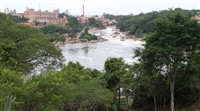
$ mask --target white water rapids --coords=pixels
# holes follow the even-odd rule
[[[133,50],[138,47],[141,47],[144,42],[139,41],[135,41],[131,39],[127,39],[123,41],[121,40],[119,35],[123,35],[124,34],[120,33],[114,39],[113,36],[114,32],[116,32],[114,27],[108,27],[108,28],[101,31],[104,33],[103,37],[107,39],[108,39],[108,41],[95,43],[84,43],[68,44],[61,46],[62,52],[67,63],[70,61],[76,62],[76,61],[80,63],[82,65],[88,68],[94,68],[100,70],[101,70],[104,68],[104,64],[105,60],[109,57],[122,57],[125,61],[125,62],[130,64],[136,61],[133,58],[134,53]]]

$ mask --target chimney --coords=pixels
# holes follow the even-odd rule
[[[82,7],[83,14],[83,18],[85,15],[84,8],[84,4]]]

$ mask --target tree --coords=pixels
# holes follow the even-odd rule
[[[35,71],[39,69],[41,70],[45,70],[47,68],[57,68],[61,66],[61,63],[63,59],[62,56],[60,49],[56,47],[47,40],[46,36],[38,31],[38,30],[25,25],[17,24],[12,21],[11,21],[10,17],[4,14],[0,14],[0,26],[1,24],[0,33],[0,53],[0,65],[11,69],[14,70],[22,72],[25,74],[32,72],[30,71]]]
[[[124,66],[125,64],[122,58],[108,58],[105,63],[104,65],[105,73],[104,77],[107,82],[108,88],[113,90],[117,90],[116,89],[118,86],[120,79],[122,76],[124,70]]]
[[[83,39],[90,41],[91,40],[97,40],[97,37],[96,36],[89,33],[88,30],[90,29],[86,28],[85,28],[83,33],[81,34],[80,38]]]
[[[144,68],[149,69],[164,75],[167,75],[168,77],[170,88],[170,94],[171,98],[170,105],[171,111],[175,111],[174,99],[175,85],[177,81],[177,77],[183,70],[186,71],[191,69],[192,68],[191,64],[194,58],[194,55],[199,55],[198,49],[199,51],[200,47],[200,25],[194,20],[193,20],[188,16],[181,13],[175,13],[171,12],[168,16],[169,17],[164,17],[163,16],[164,20],[157,23],[155,33],[148,37],[146,41],[145,47],[140,56],[141,57],[140,61],[145,65]]]
[[[70,31],[72,34],[82,31],[83,27],[79,21],[78,21],[76,17],[70,16],[68,18],[69,24],[69,28],[72,30]]]
[[[156,23],[161,20],[163,19],[161,18],[168,16],[168,14],[172,12],[177,13],[182,13],[184,15],[191,17],[195,15],[196,15],[199,10],[186,10],[178,8],[177,8],[173,10],[172,9],[159,11],[160,12],[155,11],[147,13],[142,13],[137,15],[131,16],[133,15],[121,16],[117,16],[115,17],[118,22],[117,27],[122,31],[128,31],[129,33],[130,34],[138,36],[143,36],[150,33],[154,32],[156,27]]]
[[[113,97],[113,93],[103,85],[105,84],[103,80],[99,78],[93,78],[92,73],[90,70],[86,69],[78,63],[74,63],[70,62],[60,71],[49,71],[44,73],[40,75],[35,76],[30,80],[26,81],[26,82],[23,87],[24,87],[24,92],[21,97],[21,102],[23,103],[21,107],[22,110],[25,111],[35,110],[39,111],[48,110],[52,110],[52,109],[64,111],[69,110],[67,111],[82,110],[92,111],[95,110],[100,110],[113,109],[114,106],[112,104]]]
[[[14,16],[10,15],[12,20],[16,22],[17,23],[25,23],[30,19],[25,18],[24,16],[22,17]]]
[[[68,32],[68,30],[66,26],[61,25],[49,24],[51,25],[47,25],[40,28],[41,31],[45,34],[53,34],[57,33],[60,34],[64,34]]]
[[[114,93],[116,98],[117,96],[117,91],[118,93],[118,97],[119,99],[117,105],[118,103],[118,111],[122,108],[120,108],[121,102],[120,104],[121,98],[120,100],[121,96],[121,90],[119,89],[123,88],[122,82],[123,78],[124,74],[125,76],[126,70],[126,66],[127,66],[122,58],[108,58],[105,63],[104,66],[105,71],[105,75],[103,77],[105,80],[107,84],[107,88],[111,89]],[[117,102],[116,99],[115,101]]]
[[[11,109],[11,105],[13,108],[17,108],[20,103],[20,101],[18,97],[18,94],[22,91],[22,87],[21,87],[23,83],[22,78],[22,73],[20,73],[15,71],[11,71],[10,69],[3,67],[1,67],[0,74],[0,90],[1,88],[0,95],[0,106],[2,111],[4,107],[4,106],[8,101],[10,105],[10,107],[9,108],[7,107],[9,109]],[[9,101],[7,98],[7,96],[11,97]]]
[[[99,21],[92,17],[93,18],[90,18],[88,19],[89,23],[90,26],[100,28],[104,28],[103,24]]]

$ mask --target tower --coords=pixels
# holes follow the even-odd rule
[[[40,10],[40,4],[39,0],[38,1],[38,10]]]
[[[83,13],[82,15],[84,18],[85,14],[84,9],[84,5],[83,3],[82,9]]]

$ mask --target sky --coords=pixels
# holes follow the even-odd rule
[[[55,9],[60,9],[60,12],[63,12],[68,9],[69,13],[72,15],[81,15],[82,13],[82,6],[84,3],[85,9],[85,15],[100,15],[103,13],[107,13],[117,15],[119,15],[136,14],[149,12],[154,11],[165,10],[171,8],[195,9],[200,9],[200,0],[0,0],[0,11],[2,12],[5,8],[9,8],[11,10],[17,9],[17,12],[22,12],[26,9],[27,5],[29,8],[33,8],[37,10],[39,9],[43,10],[47,10],[51,11]]]

